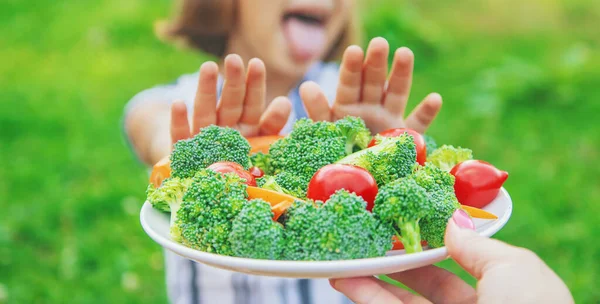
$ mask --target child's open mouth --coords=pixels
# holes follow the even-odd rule
[[[303,61],[313,59],[321,54],[326,45],[326,39],[325,26],[330,12],[314,8],[303,8],[301,9],[293,9],[284,14],[282,22],[284,35],[288,42],[289,48],[293,56],[296,60]]]

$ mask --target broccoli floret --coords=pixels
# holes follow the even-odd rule
[[[239,164],[248,169],[251,165],[249,157],[250,145],[246,139],[236,130],[231,128],[212,125],[200,130],[198,134],[192,138],[178,141],[174,146],[174,149],[170,157],[171,162],[172,176],[185,178],[194,176],[196,172],[209,166],[214,163],[221,161],[231,161]]]
[[[271,163],[271,158],[270,154],[267,153],[267,154],[260,152],[253,154],[250,156],[250,160],[253,166],[255,166],[261,169],[265,175],[270,175],[274,173],[274,171],[273,167]]]
[[[420,225],[422,238],[428,242],[429,247],[434,248],[444,246],[444,236],[447,223],[456,209],[460,208],[460,204],[455,196],[454,187],[455,179],[453,175],[430,164],[426,164],[426,166],[419,166],[411,176],[415,181],[429,193],[434,211],[420,221]]]
[[[281,224],[272,220],[273,214],[271,211],[271,206],[263,200],[259,199],[255,199],[246,203],[241,211],[233,221],[231,233],[229,240],[231,244],[234,255],[242,257],[261,259],[269,259],[274,260],[281,259],[285,247],[284,230]]]
[[[162,212],[170,212],[170,208],[169,203],[166,199],[166,198],[163,192],[158,190],[160,188],[156,188],[153,183],[150,183],[146,189],[146,193],[147,201],[151,203],[152,207]]]
[[[319,168],[332,163],[345,156],[345,147],[346,141],[338,127],[334,123],[321,121],[317,122],[305,118],[301,119],[296,122],[292,131],[287,137],[280,139],[271,145],[269,152],[272,158],[272,163],[275,173],[286,172],[296,175],[307,182]]]
[[[454,193],[454,187],[455,177],[451,174],[427,162],[425,166],[416,165],[414,171],[411,176],[417,183],[417,184],[425,189],[430,193],[436,194],[443,193],[447,192]]]
[[[162,185],[158,188],[155,188],[153,184],[149,184],[147,191],[147,200],[151,203],[153,207],[161,211],[171,213],[170,226],[171,237],[176,241],[180,241],[180,236],[179,229],[175,226],[177,211],[179,210],[184,194],[192,182],[191,178],[182,179],[175,177],[171,177],[163,181]]]
[[[366,203],[362,198],[343,190],[339,190],[329,198],[327,202],[321,205],[318,203],[297,201],[287,210],[285,226],[286,243],[285,258],[292,260],[332,260],[365,258],[382,256],[392,247],[391,238],[394,232],[379,221],[369,212],[365,209]]]
[[[428,156],[438,148],[437,144],[434,138],[426,134],[423,134],[424,141],[425,141],[427,156]]]
[[[427,241],[429,247],[436,248],[444,246],[444,239],[446,227],[449,220],[455,211],[461,207],[461,206],[453,193],[446,192],[441,198],[441,200],[434,202],[433,207],[434,211],[432,213],[421,220],[420,224],[422,238]]]
[[[426,190],[417,184],[414,179],[408,178],[402,178],[389,183],[380,189],[376,197],[373,212],[382,221],[394,229],[399,239],[404,245],[406,253],[412,253],[422,251],[419,221],[428,216],[433,212],[433,206],[432,201]]]
[[[427,157],[427,162],[445,171],[449,171],[457,164],[463,161],[469,160],[473,158],[472,150],[460,147],[456,148],[450,145],[442,145]]]
[[[233,252],[229,242],[232,220],[238,215],[246,201],[246,185],[237,175],[230,173],[223,175],[207,169],[202,169],[193,176],[192,182],[184,196],[181,206],[177,213],[176,226],[179,230],[183,244],[192,248],[208,252],[232,256]]]
[[[346,139],[345,151],[347,155],[352,154],[353,152],[367,148],[368,145],[371,139],[371,134],[370,130],[366,126],[364,120],[358,117],[348,116],[335,122],[336,125],[340,130],[342,134]]]
[[[306,197],[307,188],[309,181],[307,180],[301,179],[301,177],[297,176],[286,171],[287,172],[282,172],[274,176],[268,176],[266,175],[261,178],[257,179],[257,185],[262,188],[278,192],[287,194],[298,198],[302,198]]]
[[[412,136],[407,134],[403,134],[397,137],[387,138],[382,138],[379,144],[369,148],[354,153],[336,162],[340,164],[347,164],[362,167],[371,173],[375,179],[379,187],[383,186],[389,182],[408,175],[412,172],[412,168],[416,161],[416,148]]]

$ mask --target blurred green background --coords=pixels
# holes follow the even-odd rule
[[[174,80],[178,75],[195,71],[205,58],[195,52],[178,50],[155,39],[152,30],[153,21],[169,15],[171,1],[156,0],[50,1],[3,0],[0,6],[0,291],[0,303],[160,303],[166,301],[162,250],[143,233],[138,220],[148,173],[131,155],[122,138],[120,123],[124,103],[142,89]],[[407,45],[415,51],[416,61],[412,106],[430,90],[444,95],[445,107],[430,132],[438,141],[473,148],[477,158],[484,159],[511,173],[506,186],[515,203],[513,218],[496,238],[534,250],[564,279],[579,303],[599,303],[600,244],[598,240],[600,205],[600,126],[596,120],[600,110],[599,1],[568,0],[410,1],[374,1],[362,10],[367,37],[384,36],[396,47]],[[468,278],[451,260],[440,264]]]

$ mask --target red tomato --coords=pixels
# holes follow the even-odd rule
[[[422,135],[418,132],[414,130],[406,128],[397,128],[393,129],[390,129],[377,134],[384,137],[396,137],[401,135],[407,133],[413,137],[416,147],[417,157],[416,155],[416,160],[420,165],[424,165],[426,161],[427,154],[425,141]],[[369,144],[368,147],[372,147],[372,146],[376,145],[376,140],[374,137]]]
[[[344,189],[357,195],[362,197],[367,203],[366,209],[371,211],[373,207],[375,198],[378,192],[378,188],[374,178],[367,170],[356,166],[339,164],[333,164],[322,167],[314,174],[309,183],[307,191],[307,197],[311,199],[326,202],[332,194],[334,194],[337,190]]]
[[[264,176],[264,172],[258,167],[254,166],[249,169],[250,174],[254,176],[255,178],[259,178]]]
[[[222,161],[224,162],[218,162],[211,165],[207,168],[216,172],[221,173],[233,173],[237,174],[241,178],[245,180],[247,185],[252,186],[256,186],[256,182],[254,176],[247,171],[240,165],[238,163],[232,162]]]
[[[455,192],[458,199],[461,204],[478,208],[482,208],[494,200],[503,184],[508,177],[508,173],[498,169],[486,162],[478,160],[468,160],[455,165],[450,172],[455,178]]]
[[[403,250],[404,248],[404,247],[403,243],[399,240],[397,236],[393,235],[392,240],[393,245],[392,250]],[[423,240],[421,242],[421,246],[423,247],[427,245],[427,242]]]

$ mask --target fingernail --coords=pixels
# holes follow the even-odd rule
[[[461,228],[465,228],[473,230],[475,230],[475,226],[473,222],[469,216],[465,211],[461,209],[458,209],[453,213],[452,218],[456,225],[460,227]]]

